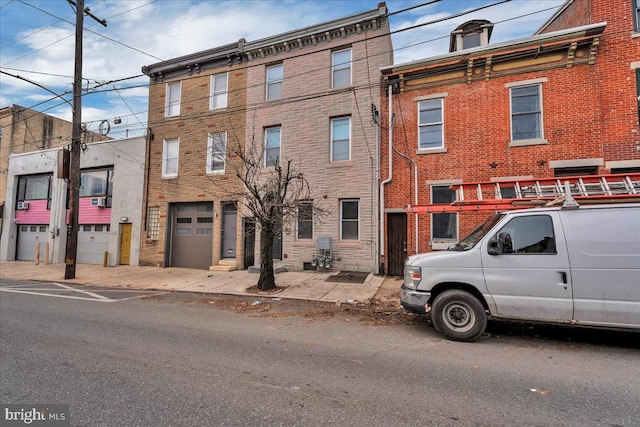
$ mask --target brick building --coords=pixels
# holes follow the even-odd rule
[[[272,256],[290,269],[299,270],[309,267],[316,252],[318,238],[329,242],[334,256],[333,269],[375,272],[377,257],[377,162],[378,128],[371,115],[380,110],[379,69],[392,63],[392,48],[385,3],[380,3],[377,8],[358,14],[255,41],[241,40],[237,43],[143,67],[143,72],[151,78],[149,97],[148,168],[145,211],[146,235],[141,246],[141,264],[198,268],[246,268],[260,259],[259,233],[255,233],[255,222],[242,207],[241,184],[234,175],[232,145],[263,153],[265,174],[280,159],[290,159],[309,182],[315,196],[313,200],[301,200],[301,213],[294,221],[282,223]],[[319,204],[330,213],[327,217],[315,218],[308,202]]]
[[[637,29],[638,9],[635,0],[569,0],[534,36],[495,44],[489,43],[492,26],[488,21],[472,21],[452,32],[451,53],[383,68],[383,94],[388,95],[382,117],[394,116],[395,127],[383,135],[381,168],[382,184],[381,213],[382,222],[381,259],[388,274],[402,274],[402,264],[407,255],[431,250],[444,249],[470,232],[488,215],[488,211],[468,213],[436,213],[407,216],[403,207],[410,204],[449,204],[457,196],[448,186],[461,182],[505,181],[523,178],[613,173],[640,170],[638,123],[638,72],[640,56],[640,36]]]
[[[376,209],[377,199],[377,162],[378,128],[372,115],[380,109],[379,68],[392,64],[392,47],[386,5],[381,2],[376,9],[245,44],[243,49],[247,56],[247,121],[245,138],[249,149],[253,143],[267,148],[266,168],[275,157],[292,160],[295,168],[304,174],[312,190],[312,200],[300,201],[297,218],[284,223],[274,242],[273,258],[290,269],[314,268],[312,260],[318,253],[318,241],[326,242],[332,253],[332,269],[369,272],[376,271],[377,231]],[[311,204],[319,206],[329,214],[322,217],[315,217]],[[256,244],[255,259],[259,259],[260,244]]]
[[[71,140],[72,124],[64,120],[16,105],[0,109],[0,205],[4,205],[5,199],[9,155],[64,146],[70,144]]]
[[[0,108],[0,219],[2,214],[5,203],[5,195],[7,190],[8,168],[10,155],[67,146],[71,143],[72,123],[40,112],[16,105]],[[88,143],[98,141],[107,140],[111,138],[87,131],[84,136],[84,142]]]
[[[246,68],[239,49],[241,42],[227,45],[143,67],[142,71],[150,77],[148,124],[147,171],[144,198],[144,219],[145,231],[142,237],[140,260],[141,265],[152,265],[210,269],[231,269],[242,266],[242,223],[238,214],[238,200],[233,197],[242,187],[226,161],[230,148],[244,143],[246,94]]]

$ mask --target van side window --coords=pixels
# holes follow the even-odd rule
[[[494,236],[497,241],[497,248],[499,253],[504,254],[556,254],[556,249],[554,231],[551,217],[547,215],[537,215],[533,216],[524,216],[514,218],[510,221]]]

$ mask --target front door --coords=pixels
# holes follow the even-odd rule
[[[494,300],[500,317],[560,321],[570,321],[573,317],[573,295],[568,253],[558,213],[552,211],[542,214],[528,214],[515,216],[482,243],[482,260],[487,288]],[[493,245],[493,254],[489,253]],[[491,240],[497,243],[492,245]]]
[[[236,255],[237,227],[237,206],[233,203],[225,203],[222,208],[222,227],[221,234],[222,248],[221,258],[229,258],[234,259]]]
[[[388,270],[387,274],[391,276],[403,276],[404,265],[407,255],[407,215],[404,213],[389,213],[387,217],[388,219],[387,225],[388,255]]]
[[[279,218],[274,227],[273,247],[272,252],[272,259],[282,260],[282,253],[283,249],[282,240],[282,218]]]
[[[124,265],[130,265],[131,236],[132,224],[128,223],[123,223],[125,224],[121,224],[120,249],[120,255],[119,264]]]
[[[254,218],[244,218],[243,222],[244,226],[244,268],[246,269],[251,266],[255,265],[255,233],[256,227]]]

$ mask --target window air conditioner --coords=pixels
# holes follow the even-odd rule
[[[97,197],[91,199],[91,206],[101,207],[105,207],[106,205],[106,197]]]
[[[28,210],[29,208],[29,204],[28,202],[20,201],[18,202],[17,203],[17,210]]]

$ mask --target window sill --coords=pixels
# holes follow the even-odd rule
[[[226,111],[228,107],[226,106],[222,107],[212,108],[210,106],[209,110],[210,112],[219,111]]]
[[[452,245],[457,243],[457,241],[452,240],[450,241],[432,241],[430,242],[432,250],[445,250],[449,248]]]
[[[208,176],[222,176],[226,173],[225,172],[224,170],[220,171],[207,171],[206,174]]]
[[[359,240],[340,240],[336,242],[336,247],[341,248],[361,248],[363,243]]]
[[[446,153],[447,151],[446,147],[440,147],[442,148],[422,149],[418,149],[415,153],[419,155],[426,154],[433,154]]]
[[[632,34],[631,37],[634,38],[640,38],[640,28],[639,30],[635,30]]]
[[[179,119],[180,117],[179,113],[178,115],[168,116],[165,115],[164,117],[166,120]]]
[[[177,174],[175,175],[163,175],[162,178],[163,179],[167,180],[171,179],[175,179],[179,176]]]
[[[509,147],[532,146],[535,145],[544,145],[548,144],[548,140],[544,139],[528,139],[526,140],[511,141],[509,144]]]
[[[315,248],[315,243],[314,239],[304,239],[300,238],[293,241],[292,246],[295,247],[306,247]]]
[[[328,163],[327,166],[328,168],[347,167],[351,167],[353,166],[353,162],[350,160],[346,161],[333,161]]]

